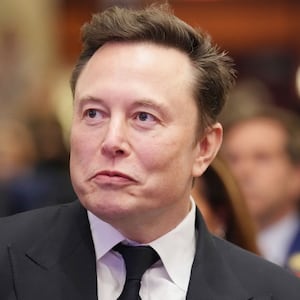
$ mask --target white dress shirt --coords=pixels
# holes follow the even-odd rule
[[[283,267],[286,262],[287,255],[292,242],[298,229],[299,223],[299,218],[296,212],[288,215],[284,218],[275,224],[266,228],[266,229],[260,232],[258,236],[258,246],[261,253],[264,258]]]
[[[195,223],[195,204],[193,200],[190,212],[178,226],[163,236],[148,244],[157,251],[161,259],[144,273],[141,284],[140,295],[143,300],[155,300],[159,299],[168,300],[181,300],[185,299],[189,282],[191,269],[195,253],[196,240]],[[115,245],[122,241],[127,240],[124,236],[109,224],[101,220],[90,212],[88,214],[96,254],[98,294],[98,300],[113,300],[118,298],[124,286],[126,273],[124,262],[120,254],[111,250]]]

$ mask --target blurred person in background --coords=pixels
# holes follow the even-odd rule
[[[214,234],[231,242],[245,249],[254,253],[259,253],[256,243],[256,235],[253,222],[251,218],[245,203],[244,198],[235,179],[230,170],[224,161],[220,156],[217,156],[212,163],[201,176],[195,179],[192,195],[204,218],[209,230]]]
[[[64,203],[72,201],[76,198],[71,182],[69,172],[69,152],[64,142],[62,130],[61,126],[55,116],[49,116],[44,118],[32,119],[29,123],[36,150],[36,162],[32,167],[31,172],[23,175],[17,176],[10,185],[8,193],[9,201],[9,214],[13,214],[24,211],[51,205]]]
[[[11,209],[11,204],[10,189],[12,184],[16,178],[29,176],[32,171],[32,168],[36,161],[37,152],[33,136],[29,128],[24,122],[12,119],[6,119],[2,116],[0,119],[0,216],[4,216],[10,213]]]
[[[236,118],[225,124],[224,139],[222,150],[223,156],[229,165],[241,188],[251,215],[258,231],[258,237],[257,241],[261,254],[267,259],[279,265],[287,267],[297,273],[299,272],[300,236],[299,202],[300,194],[300,125],[299,116],[283,109],[271,106],[262,107],[251,114]]]

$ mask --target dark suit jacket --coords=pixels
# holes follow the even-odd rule
[[[0,224],[0,300],[97,300],[97,285],[94,248],[86,212],[78,202],[37,210],[1,219]],[[197,213],[196,224],[198,235],[197,248],[187,295],[187,300],[271,300],[300,300],[300,282],[297,278],[278,267],[240,249],[225,241],[214,237],[209,234],[198,211]]]

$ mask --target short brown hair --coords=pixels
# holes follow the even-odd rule
[[[83,48],[71,76],[71,88],[74,96],[77,81],[85,65],[95,52],[107,42],[114,41],[150,42],[168,47],[172,47],[181,51],[189,57],[195,69],[195,76],[194,93],[201,119],[201,127],[203,128],[215,122],[224,105],[227,94],[234,83],[235,77],[232,60],[225,52],[220,52],[218,48],[212,44],[209,36],[205,33],[198,29],[193,28],[175,16],[167,4],[161,5],[154,5],[141,9],[132,9],[116,7],[111,7],[100,13],[94,15],[89,23],[84,24],[82,28],[82,36]]]

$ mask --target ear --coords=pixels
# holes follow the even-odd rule
[[[203,174],[203,173],[213,160],[217,154],[220,148],[222,141],[223,133],[223,129],[221,123],[215,123],[215,124],[205,129],[204,133],[201,136],[197,142],[196,149],[196,155],[192,173],[194,177],[197,177]]]

